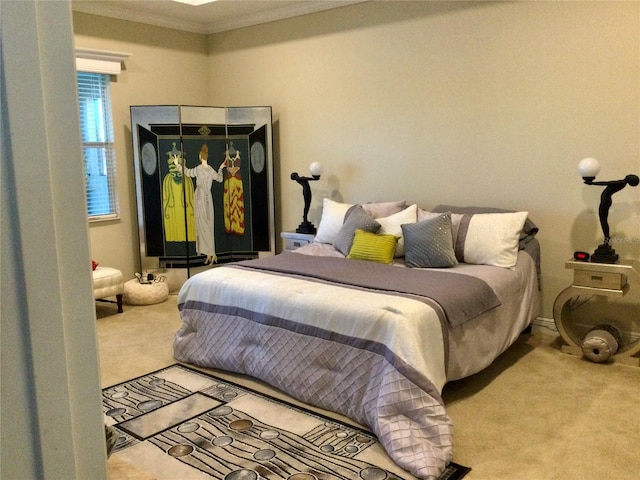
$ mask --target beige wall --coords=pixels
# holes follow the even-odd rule
[[[640,170],[640,2],[443,2],[368,2],[345,8],[205,37],[166,32],[191,42],[192,48],[169,48],[170,40],[156,37],[160,29],[144,28],[145,40],[126,33],[123,22],[77,15],[76,36],[78,45],[132,52],[125,75],[114,90],[114,101],[123,111],[130,104],[204,102],[215,106],[273,105],[276,161],[276,220],[278,228],[295,229],[303,214],[300,187],[289,179],[291,171],[306,172],[311,161],[323,161],[326,174],[313,186],[314,198],[309,218],[318,225],[322,196],[345,202],[404,199],[428,208],[440,203],[493,206],[527,210],[539,227],[543,258],[544,317],[552,317],[553,298],[570,283],[571,274],[563,265],[577,248],[592,251],[602,238],[597,218],[600,188],[583,186],[575,168],[579,160],[590,155],[602,160],[602,180],[618,179]],[[640,191],[639,187],[616,193],[610,219],[616,250],[624,257],[640,258]],[[128,224],[102,228],[128,240],[119,247],[128,249],[135,231],[131,217]],[[168,70],[178,57],[191,74],[182,76],[191,88],[184,88]],[[133,176],[128,169],[122,186],[133,199]],[[120,133],[128,132],[128,112],[120,113]],[[95,252],[103,243],[92,226],[92,243]],[[164,68],[170,79],[156,72]],[[149,85],[151,78],[163,83]]]

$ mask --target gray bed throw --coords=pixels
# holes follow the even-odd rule
[[[291,252],[283,252],[282,254],[261,259],[241,262],[231,265],[267,271],[290,274],[352,286],[399,294],[417,296],[427,301],[431,300],[441,307],[444,312],[449,327],[453,328],[462,324],[493,308],[500,306],[500,302],[495,293],[485,282],[475,277],[438,270],[412,269],[366,261],[348,259],[302,255]]]

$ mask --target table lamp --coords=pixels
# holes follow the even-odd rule
[[[316,234],[316,228],[312,223],[308,221],[308,212],[310,207],[312,195],[309,182],[319,180],[324,168],[320,162],[314,162],[310,164],[310,169],[311,177],[302,177],[296,172],[291,173],[291,179],[302,185],[304,203],[303,220],[296,230],[297,233],[312,234]]]
[[[600,169],[600,164],[598,160],[594,158],[585,158],[579,162],[578,170],[585,184],[605,186],[601,195],[601,199],[599,209],[599,217],[604,237],[604,242],[595,251],[591,258],[591,262],[602,263],[616,263],[619,257],[610,244],[610,234],[608,220],[609,210],[612,204],[612,195],[621,190],[628,185],[635,187],[640,183],[640,178],[636,175],[627,175],[624,179],[611,181],[594,181]]]

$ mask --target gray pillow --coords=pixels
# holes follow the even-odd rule
[[[346,256],[349,252],[353,243],[356,229],[360,229],[372,233],[377,233],[381,225],[365,212],[361,205],[355,205],[347,214],[342,226],[335,237],[333,245],[336,249]]]
[[[458,264],[453,246],[453,238],[451,224],[451,214],[447,212],[436,217],[415,223],[401,225],[405,242],[405,262],[408,267],[415,268],[434,268],[451,267]]]

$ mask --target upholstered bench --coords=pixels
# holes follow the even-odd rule
[[[124,289],[123,276],[121,271],[114,268],[97,266],[93,271],[93,283],[94,299],[108,302],[111,300],[105,300],[109,297],[115,297],[118,310],[118,314],[123,312],[123,297]]]
[[[168,299],[169,291],[168,284],[163,281],[148,283],[140,283],[137,279],[133,279],[126,282],[124,286],[124,302],[130,305],[150,305],[163,302]]]

